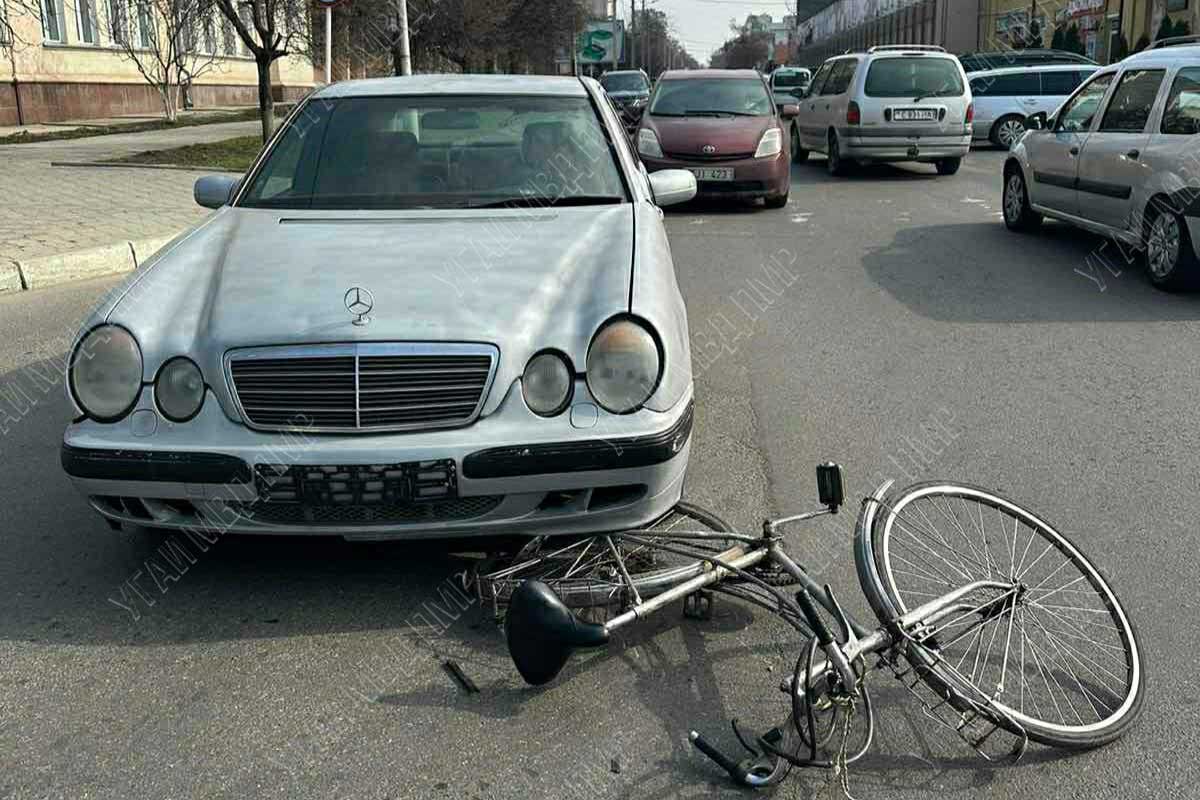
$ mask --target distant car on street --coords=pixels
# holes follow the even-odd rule
[[[1021,66],[1042,66],[1054,64],[1064,64],[1098,66],[1097,62],[1085,56],[1067,51],[1051,49],[1031,48],[965,54],[958,57],[967,73]]]
[[[670,169],[686,168],[696,177],[700,196],[735,199],[763,199],[769,208],[781,208],[787,205],[791,181],[786,126],[798,109],[790,103],[777,110],[764,78],[755,70],[692,70],[665,72],[656,85],[637,132],[636,143],[641,159],[649,173]]]
[[[244,177],[208,176],[195,182],[195,199],[216,212],[162,249],[92,313],[71,347],[67,383],[72,416],[60,450],[63,468],[93,508],[111,523],[180,530],[388,538],[591,533],[636,528],[661,518],[680,498],[689,454],[694,402],[688,331],[660,209],[695,196],[695,178],[681,169],[645,175],[596,81],[563,77],[431,75],[335,83],[302,101]]]
[[[845,175],[853,162],[917,162],[934,164],[939,174],[952,175],[958,171],[962,158],[969,153],[972,136],[973,103],[970,88],[960,63],[939,46],[889,45],[831,58],[818,70],[807,93],[799,102],[799,113],[792,125],[792,152],[795,162],[804,162],[811,151],[827,153],[829,174]]]
[[[811,82],[812,74],[807,68],[783,66],[774,70],[769,77],[769,84],[778,109],[787,104],[796,104]]]
[[[975,105],[974,134],[975,141],[989,141],[999,147],[1010,149],[1024,134],[1026,117],[1038,112],[1053,113],[1084,81],[1098,70],[1098,66],[1067,64],[1008,68],[969,73],[968,77]]]
[[[610,71],[603,74],[600,79],[600,84],[618,110],[628,107],[638,108],[644,106],[648,101],[651,88],[649,78],[643,70],[629,70]]]
[[[1015,231],[1034,231],[1047,216],[1117,240],[1126,254],[1144,250],[1150,279],[1155,286],[1170,290],[1195,287],[1200,278],[1200,71],[1200,36],[1164,41],[1113,66],[1101,69],[1052,115],[1040,112],[1027,119],[1028,130],[1004,164],[1003,210],[1006,226]]]

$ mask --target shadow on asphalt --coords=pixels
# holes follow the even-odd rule
[[[870,278],[917,314],[932,319],[953,322],[1056,322],[1079,321],[1110,322],[1191,320],[1200,319],[1200,297],[1194,294],[1170,294],[1155,289],[1146,278],[1141,261],[1128,265],[1115,244],[1065,224],[1048,221],[1037,234],[1018,234],[1009,231],[999,219],[993,222],[929,226],[901,229],[888,245],[867,251],[861,260]]]

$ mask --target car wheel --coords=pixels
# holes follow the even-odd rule
[[[792,162],[798,164],[805,163],[808,159],[809,155],[809,151],[803,148],[795,124],[791,128],[791,148]]]
[[[1023,174],[1019,168],[1012,168],[1006,176],[1003,194],[1003,213],[1005,224],[1010,230],[1026,232],[1036,229],[1043,221],[1042,215],[1034,211],[1031,207]]]
[[[1195,288],[1197,281],[1198,264],[1185,221],[1177,214],[1166,208],[1153,209],[1146,228],[1146,260],[1151,282],[1158,288],[1171,291]]]
[[[765,199],[765,206],[769,209],[779,209],[784,207],[788,204],[789,196],[788,192],[783,194],[775,196],[767,196]]]
[[[936,161],[935,164],[938,174],[947,176],[957,174],[961,165],[962,158],[947,158]]]
[[[993,127],[989,137],[993,144],[1006,150],[1011,150],[1026,132],[1026,127],[1023,119],[1015,115],[1000,118]]]
[[[836,177],[846,176],[849,171],[849,163],[840,154],[840,147],[837,135],[834,131],[829,134],[827,155],[828,153],[827,167],[829,174]]]

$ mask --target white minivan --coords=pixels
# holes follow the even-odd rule
[[[1082,64],[1060,64],[1003,68],[969,73],[968,77],[975,104],[974,137],[976,141],[988,140],[999,147],[1010,150],[1026,131],[1025,121],[1028,116],[1041,112],[1051,114],[1086,80],[1100,67]]]

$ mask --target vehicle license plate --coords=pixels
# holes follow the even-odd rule
[[[732,181],[734,178],[734,168],[691,168],[690,170],[698,181]]]
[[[937,121],[937,109],[894,109],[892,118],[896,121]]]

